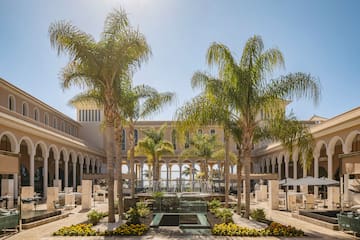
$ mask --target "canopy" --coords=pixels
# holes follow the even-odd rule
[[[306,177],[294,180],[288,182],[283,184],[283,186],[302,186],[300,185],[309,186],[323,186],[334,185],[338,185],[339,183],[338,181],[323,177],[319,178],[317,178],[310,176],[308,176]]]
[[[290,186],[294,185],[292,184],[295,179],[291,178],[285,178],[287,179],[283,179],[279,181],[279,185]],[[286,184],[288,185],[285,185]]]

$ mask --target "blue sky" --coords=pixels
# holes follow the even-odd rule
[[[360,100],[360,82],[358,78],[360,66],[360,13],[360,1],[306,0],[293,1],[257,0],[244,1],[192,0],[71,0],[0,0],[0,76],[15,85],[57,109],[74,118],[75,110],[66,103],[79,89],[74,89],[63,91],[60,87],[58,74],[67,61],[67,56],[57,56],[55,50],[50,47],[48,29],[51,22],[64,19],[71,21],[74,25],[98,38],[102,30],[105,17],[113,9],[121,6],[127,11],[132,25],[139,28],[146,36],[153,53],[152,57],[134,76],[135,84],[146,83],[162,91],[172,91],[177,93],[177,102],[150,119],[163,120],[172,119],[176,108],[198,93],[190,87],[190,80],[193,73],[198,70],[208,70],[205,61],[206,50],[213,41],[225,43],[239,58],[246,40],[255,34],[262,36],[266,48],[277,47],[284,53],[286,68],[273,76],[299,71],[310,73],[321,81],[322,93],[321,103],[315,106],[309,101],[292,102],[288,107],[288,111],[292,109],[299,119],[308,119],[314,114],[326,117],[331,117],[359,106]]]

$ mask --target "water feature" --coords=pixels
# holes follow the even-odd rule
[[[207,202],[202,197],[208,197],[208,194],[190,193],[166,193],[161,197],[156,198],[153,207],[153,211],[154,213],[152,222],[150,225],[151,227],[168,226],[178,226],[183,229],[199,229],[210,228],[206,215],[207,213]]]
[[[59,215],[61,214],[61,211],[59,210],[50,211],[44,210],[38,210],[34,211],[23,211],[21,215],[22,221],[23,224],[27,224],[30,223],[44,219]]]
[[[338,224],[337,215],[337,214],[341,212],[338,210],[318,210],[310,211],[300,210],[299,213],[301,215],[316,219],[322,221],[333,224]]]

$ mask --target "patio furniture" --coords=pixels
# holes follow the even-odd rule
[[[342,212],[344,213],[337,214],[339,227],[341,231],[348,230],[352,231],[355,233],[360,233],[360,216],[357,214],[352,213],[354,212]]]
[[[17,226],[19,222],[19,213],[16,211],[0,211],[0,230],[3,231],[6,229],[15,229]]]

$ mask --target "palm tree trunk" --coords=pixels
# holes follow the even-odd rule
[[[117,183],[118,204],[119,222],[122,222],[122,218],[124,210],[123,203],[123,192],[122,185],[123,187],[122,181],[123,183],[122,172],[122,132],[123,128],[118,121],[117,124],[115,131],[115,142],[116,162],[116,167],[117,171],[116,172],[118,184]]]
[[[244,137],[243,139],[243,143],[244,163],[245,183],[245,213],[244,217],[249,219],[250,211],[250,170],[251,158],[252,140],[252,136],[250,132],[251,131],[245,131]]]
[[[225,145],[225,156],[224,169],[225,187],[225,207],[228,208],[229,198],[229,184],[230,180],[229,169],[229,136],[227,131],[225,129],[224,133],[225,137],[224,139]]]
[[[241,190],[242,183],[241,174],[242,169],[241,154],[240,146],[239,148],[237,162],[237,212],[240,216],[241,212]]]
[[[129,128],[130,132],[129,137],[130,135],[130,160],[130,185],[131,189],[130,194],[131,194],[131,198],[134,198],[135,190],[135,183],[134,164],[134,152],[135,148],[134,135],[134,123],[132,119],[131,118]]]
[[[204,169],[204,178],[207,183],[208,179],[208,160],[206,156],[205,158],[205,162],[204,166],[205,164]],[[220,170],[220,165],[219,168]]]
[[[108,121],[106,122],[105,133],[105,145],[106,149],[107,167],[107,173],[108,179],[107,177],[108,191],[108,222],[113,223],[111,222],[115,222],[114,201],[114,156],[113,152],[114,146],[114,126],[112,121]]]
[[[159,185],[160,185],[158,181],[159,181],[159,163],[157,157],[155,156],[153,160],[154,161],[153,168],[153,191],[155,192],[159,191]]]

